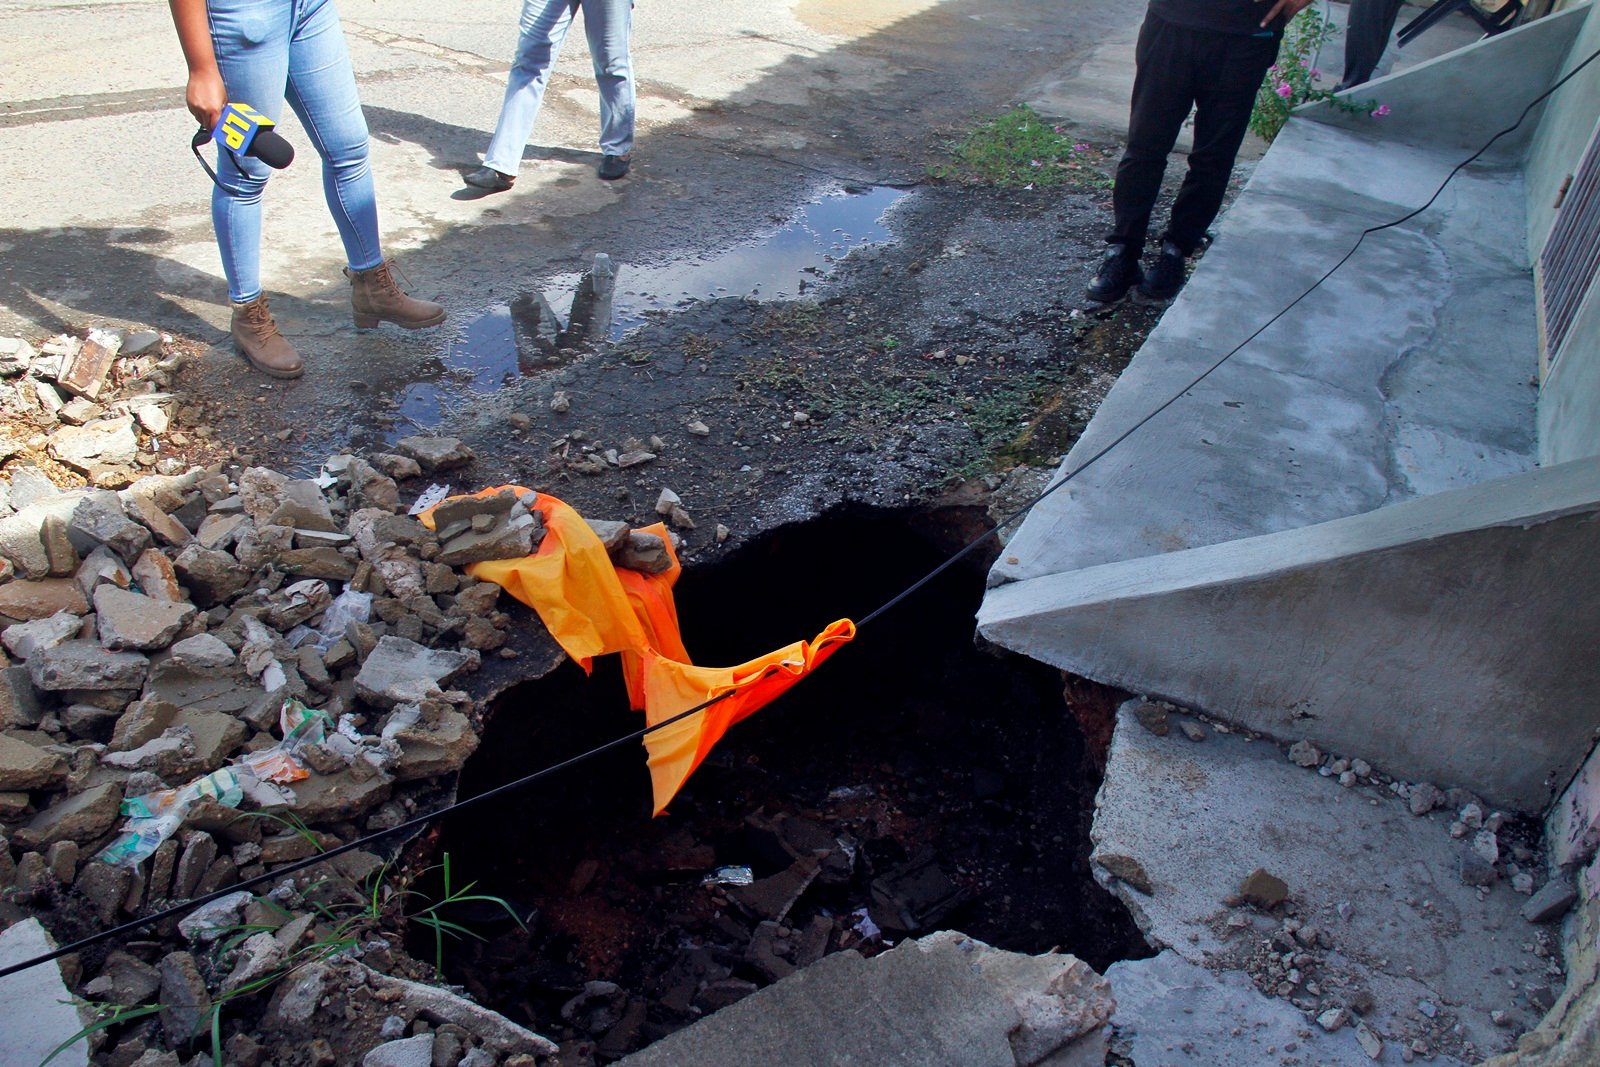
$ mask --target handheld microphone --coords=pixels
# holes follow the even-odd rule
[[[227,189],[200,153],[201,146],[214,139],[223,150],[229,152],[242,169],[241,155],[254,158],[274,169],[284,169],[292,163],[294,156],[293,146],[274,130],[275,123],[248,105],[230,102],[223,110],[215,128],[209,131],[203,127],[197,131],[191,142],[191,148],[204,170],[219,187]]]
[[[234,153],[255,158],[274,169],[284,169],[293,161],[294,149],[287,141],[274,131],[275,123],[246,104],[230,102],[224,109],[210,137]]]

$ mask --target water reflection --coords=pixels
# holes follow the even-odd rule
[[[467,323],[460,337],[448,343],[440,356],[444,372],[434,381],[412,383],[402,395],[391,440],[438,424],[454,395],[494,392],[510,381],[561,361],[561,354],[586,341],[615,340],[644,323],[652,312],[665,312],[704,299],[732,296],[769,300],[800,298],[833,264],[854,249],[890,238],[880,221],[887,209],[909,194],[900,189],[872,188],[832,196],[805,207],[792,222],[771,234],[723,250],[645,267],[611,262],[614,277],[608,281],[600,271],[554,276],[541,291],[523,294],[509,305],[499,305]]]

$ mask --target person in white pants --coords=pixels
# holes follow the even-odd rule
[[[549,76],[576,13],[581,10],[600,98],[600,147],[603,157],[596,173],[603,180],[616,180],[628,174],[634,138],[635,90],[630,47],[632,0],[525,0],[520,19],[520,37],[497,125],[485,156],[483,166],[463,176],[467,184],[494,192],[511,188],[542,103]]]

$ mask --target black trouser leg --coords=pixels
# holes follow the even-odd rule
[[[1136,71],[1126,148],[1117,169],[1113,193],[1114,226],[1106,242],[1123,246],[1128,253],[1137,257],[1145,245],[1151,213],[1159,195],[1167,159],[1193,103],[1187,38],[1191,33],[1148,14],[1141,28],[1136,51]]]
[[[1345,36],[1344,70],[1339,90],[1361,85],[1370,79],[1386,48],[1403,0],[1351,0]]]
[[[1274,38],[1208,35],[1202,44],[1209,55],[1204,65],[1205,76],[1196,79],[1196,110],[1193,145],[1188,162],[1188,170],[1173,207],[1165,238],[1187,256],[1195,252],[1220,209],[1239,148],[1248,129],[1250,114],[1268,68],[1276,57],[1279,42]]]

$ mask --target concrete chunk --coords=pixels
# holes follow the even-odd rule
[[[1562,917],[1577,902],[1578,896],[1574,888],[1563,879],[1555,878],[1548,882],[1528,899],[1521,909],[1523,917],[1530,923],[1546,923]]]
[[[192,670],[214,670],[231,666],[237,657],[227,644],[213,635],[206,633],[187,638],[172,645],[170,651],[173,662]]]
[[[817,1067],[842,1063],[1016,1067],[1046,1062],[1061,1067],[1084,1067],[1105,1062],[1105,1024],[1116,1008],[1107,982],[1070,954],[1031,956],[1001,951],[957,933],[944,932],[904,943],[867,961],[852,951],[836,953],[618,1062],[629,1067],[667,1067],[684,1063],[769,1063],[776,1048],[790,1067]],[[816,1026],[818,1019],[840,1020],[840,1025]]]
[[[371,1049],[363,1058],[361,1067],[432,1067],[435,1037],[432,1033],[424,1033],[413,1037],[386,1042]]]
[[[66,780],[67,766],[61,756],[6,734],[0,734],[0,790],[7,791],[33,790],[58,785]]]
[[[75,579],[86,598],[92,597],[94,590],[102,584],[110,583],[120,588],[128,588],[132,580],[129,569],[117,555],[103,545],[96,545],[84,559],[77,571]]]
[[[60,841],[90,842],[116,825],[123,794],[121,786],[114,782],[106,782],[52,804],[13,834],[15,841],[24,848],[39,852]]]
[[[383,974],[361,965],[367,984],[375,991],[398,996],[396,1004],[434,1024],[451,1024],[459,1026],[481,1040],[486,1048],[501,1055],[520,1053],[542,1056],[554,1055],[558,1050],[553,1042],[512,1022],[503,1016],[444,989]]]
[[[465,466],[475,458],[473,451],[458,439],[450,437],[412,436],[400,440],[396,446],[397,452],[416,461],[424,472],[436,472]]]
[[[112,650],[146,650],[166,648],[197,612],[193,604],[158,599],[106,584],[96,590],[94,601],[101,644]]]
[[[391,636],[384,636],[368,656],[354,682],[357,694],[368,703],[387,708],[399,703],[419,702],[433,690],[445,688],[446,684],[471,664],[473,658],[459,652],[429,649],[414,642]]]
[[[143,526],[127,517],[119,499],[114,493],[96,491],[76,499],[69,524],[69,530],[81,553],[91,553],[96,545],[104,545],[128,566],[152,544],[152,535]]]
[[[7,1065],[35,1065],[43,1062],[55,1048],[75,1035],[87,1022],[73,1005],[73,995],[63,981],[59,963],[53,961],[0,979],[0,1005],[4,1006],[6,1020],[4,1041],[0,1057]],[[52,951],[57,947],[37,919],[27,918],[0,933],[0,966],[10,966]],[[88,1039],[80,1039],[50,1061],[53,1067],[86,1067],[90,1061]]]
[[[0,586],[0,615],[20,621],[29,621],[47,618],[63,611],[82,616],[88,612],[88,604],[76,582],[66,578],[43,578],[36,580],[16,580]]]
[[[80,616],[68,611],[60,611],[48,617],[7,627],[0,635],[0,640],[15,657],[25,660],[43,649],[51,648],[77,636],[83,621]]]
[[[93,330],[75,352],[64,360],[62,372],[57,381],[61,388],[74,396],[94,400],[100,395],[105,379],[116,359],[123,340],[119,334],[102,330]]]
[[[196,543],[190,543],[179,553],[174,562],[175,571],[190,590],[194,603],[201,608],[209,608],[225,601],[244,588],[250,577],[250,570],[227,553],[203,548]]]
[[[143,685],[149,669],[149,660],[140,653],[109,651],[96,641],[72,640],[39,652],[27,662],[30,676],[36,688],[49,691],[138,689]]]
[[[144,594],[157,600],[173,603],[183,602],[184,598],[174,567],[166,555],[159,550],[152,548],[141,554],[131,569],[131,574]]]

